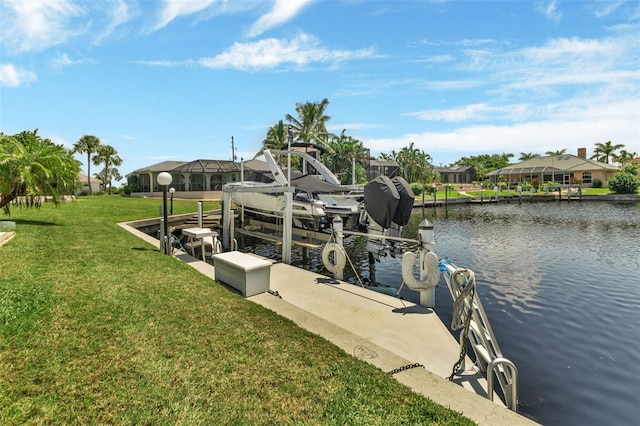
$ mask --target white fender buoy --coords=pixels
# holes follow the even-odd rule
[[[343,270],[346,264],[346,254],[343,247],[336,243],[328,242],[323,249],[322,254],[323,263],[326,269],[335,274]],[[333,260],[331,260],[330,253],[333,253]]]
[[[437,255],[433,252],[427,252],[424,257],[424,267],[427,272],[427,277],[423,280],[416,279],[413,274],[415,261],[418,256],[412,252],[408,251],[403,254],[402,263],[402,278],[409,288],[415,291],[421,291],[430,289],[436,287],[440,279],[440,270],[438,264],[439,263]]]

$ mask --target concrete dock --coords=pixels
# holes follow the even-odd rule
[[[263,306],[291,320],[299,326],[332,342],[345,351],[387,372],[406,366],[419,364],[420,366],[395,373],[393,377],[417,392],[444,406],[460,412],[480,425],[505,426],[538,424],[506,408],[497,396],[493,402],[486,398],[486,382],[482,374],[476,372],[471,362],[467,359],[465,372],[452,383],[446,379],[451,373],[453,365],[459,359],[459,344],[433,310],[394,297],[379,293],[348,283],[338,281],[306,270],[282,263],[273,263],[270,274],[270,290],[278,294],[266,293],[258,294],[247,299]],[[208,277],[214,279],[214,266],[176,250],[173,255]],[[122,227],[157,246],[158,240],[122,223]]]

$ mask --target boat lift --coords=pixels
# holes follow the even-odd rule
[[[341,217],[335,217],[332,225],[335,242],[327,242],[325,248],[331,244],[338,245],[341,249],[335,253],[345,253],[342,244],[345,235],[360,236],[375,240],[375,244],[382,249],[386,246],[386,241],[418,244],[418,254],[411,257],[410,268],[403,266],[403,283],[420,293],[420,305],[435,308],[435,288],[442,273],[454,303],[452,330],[462,329],[460,336],[460,358],[454,365],[450,380],[460,371],[465,371],[467,339],[475,355],[475,365],[478,370],[486,374],[487,384],[487,398],[494,400],[494,375],[497,380],[509,409],[517,413],[517,369],[514,363],[503,356],[475,288],[475,276],[472,271],[456,267],[447,259],[440,260],[435,264],[428,259],[436,255],[427,247],[435,244],[433,226],[425,219],[419,226],[419,240],[381,234],[375,231],[367,233],[343,230]],[[234,240],[234,217],[232,207],[233,193],[241,191],[251,192],[284,193],[284,202],[282,218],[282,262],[290,264],[291,260],[292,234],[292,211],[293,187],[284,187],[256,188],[230,187],[223,190],[223,246],[226,251]],[[413,263],[417,257],[419,261],[419,279],[412,279],[407,275],[414,268]],[[342,273],[336,269],[335,276],[342,278]],[[438,271],[433,270],[436,264]]]

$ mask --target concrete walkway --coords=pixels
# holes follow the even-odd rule
[[[368,290],[352,284],[336,281],[318,274],[282,263],[274,263],[271,268],[270,290],[279,294],[263,293],[246,299],[261,305],[291,320],[297,325],[330,341],[348,353],[373,365],[386,372],[405,366],[417,363],[424,367],[411,368],[394,374],[395,378],[415,391],[442,405],[462,413],[479,424],[495,426],[532,425],[536,423],[504,407],[499,398],[495,397],[493,402],[486,398],[486,382],[482,374],[477,374],[471,362],[467,359],[467,370],[453,382],[446,380],[459,356],[459,348],[457,342],[433,310],[394,297]],[[213,280],[215,270],[213,266],[182,252],[175,250],[174,256]],[[125,224],[119,225],[157,247],[159,241]]]
[[[15,232],[13,231],[9,231],[11,232],[0,232],[0,246],[4,245],[6,243],[12,239],[15,235]]]

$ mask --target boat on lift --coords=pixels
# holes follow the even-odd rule
[[[285,200],[284,193],[289,188],[277,184],[254,181],[226,183],[226,189],[234,193],[233,200],[235,204],[242,207],[247,213],[271,220],[278,217],[282,217],[285,207]],[[321,230],[327,227],[327,216],[324,203],[301,191],[297,191],[292,201],[292,217],[295,226],[304,229]]]
[[[362,217],[364,193],[352,187],[341,185],[339,180],[322,162],[305,152],[281,150],[265,150],[263,154],[270,171],[269,175],[260,176],[265,182],[258,180],[236,182],[227,184],[227,188],[231,190],[243,188],[241,191],[235,190],[234,202],[247,210],[273,215],[281,216],[284,209],[284,194],[285,188],[293,188],[293,196],[292,213],[295,226],[308,229],[321,230],[327,228],[335,216],[341,216],[346,228],[357,228]],[[286,156],[299,157],[303,172],[295,171],[285,174],[276,159]],[[256,188],[255,193],[246,188]],[[316,173],[311,173],[311,169]]]

